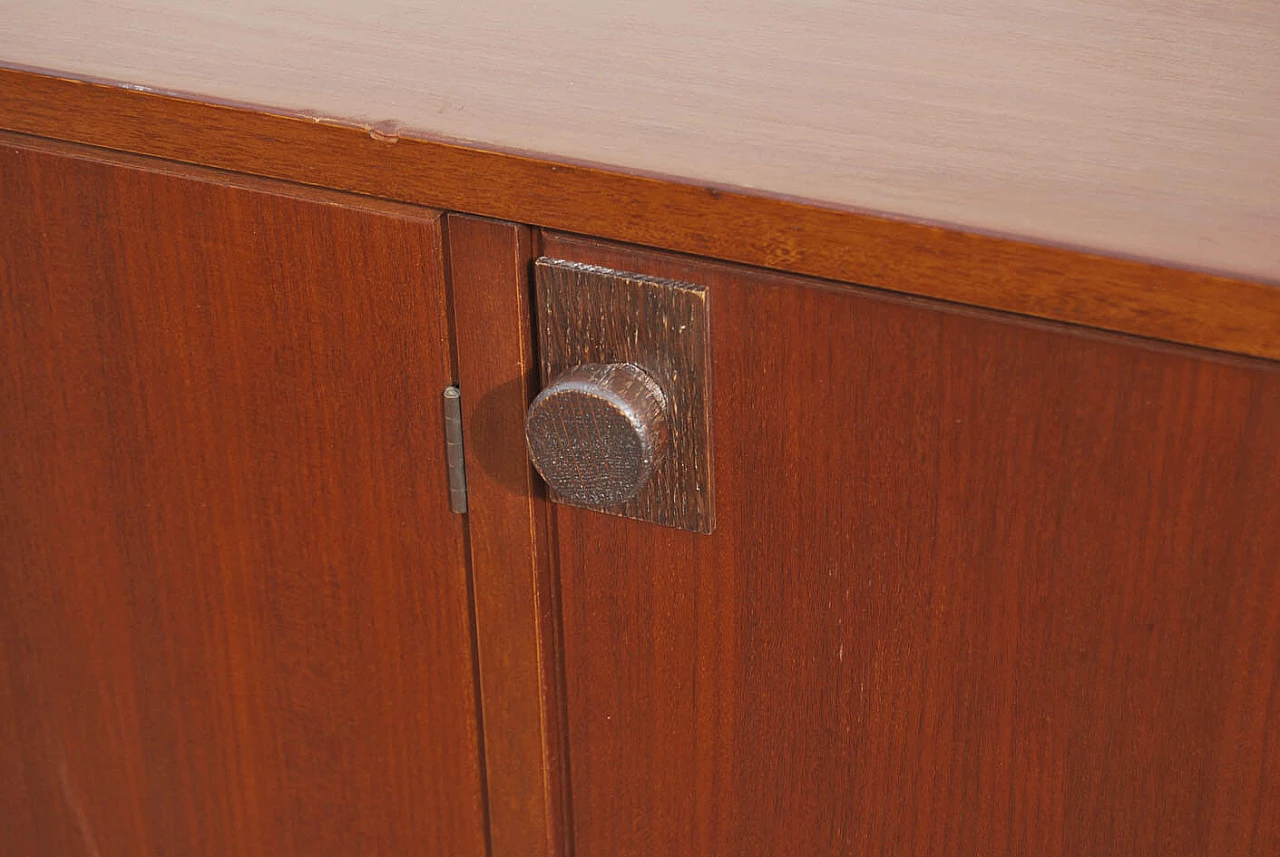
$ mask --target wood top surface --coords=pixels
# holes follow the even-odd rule
[[[700,4],[554,0],[533,4],[478,0],[467,5],[380,0],[354,4],[307,0],[189,4],[174,0],[0,2],[0,64],[54,70],[63,74],[355,123],[413,136],[468,141],[479,146],[753,191],[1257,279],[1280,278],[1280,5],[1254,0],[1239,3],[1061,0],[1026,5],[1008,0],[760,3],[726,0]]]

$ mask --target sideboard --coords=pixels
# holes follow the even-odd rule
[[[737,190],[26,71],[0,68],[0,735],[0,851],[17,855],[793,855],[1274,855],[1280,848],[1280,290],[1273,282]],[[525,412],[544,385],[548,332],[538,259],[693,290],[705,301],[707,479],[693,488],[715,521],[686,529],[571,505],[549,495],[527,455]],[[624,302],[600,310],[599,325],[645,331],[662,322]]]

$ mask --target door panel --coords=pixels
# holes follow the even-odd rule
[[[659,855],[1272,855],[1280,846],[1280,494],[1280,374],[1277,367],[728,266],[546,233],[544,255],[705,285],[711,309],[712,413],[717,529],[710,537],[556,505],[553,548],[562,614],[569,767],[577,855]]]
[[[0,812],[6,824],[4,853],[134,855],[484,854],[483,810],[462,518],[449,513],[440,396],[451,377],[440,215],[434,212],[80,151],[7,137],[0,145],[0,635]]]

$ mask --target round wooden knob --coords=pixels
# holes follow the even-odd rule
[[[600,507],[617,505],[634,497],[649,480],[667,445],[666,397],[656,383],[635,364],[585,364],[564,372],[539,394],[528,410],[525,429],[528,448],[533,463],[548,485],[564,500],[575,505]]]

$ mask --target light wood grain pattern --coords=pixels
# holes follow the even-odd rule
[[[718,531],[702,536],[556,505],[555,559],[560,574],[576,854],[657,857],[744,855],[992,857],[1275,857],[1280,845],[1280,367],[798,280],[770,273],[562,237],[546,238],[547,255],[706,285],[711,312]]]
[[[1280,5],[1262,0],[1237,3],[1067,0],[1027,4],[1008,0],[761,3],[739,0],[706,3],[555,0],[535,4],[490,0],[464,4],[377,0],[355,4],[300,0],[196,4],[173,0],[52,0],[37,3],[5,0],[0,18],[0,61],[375,125],[383,131],[431,135],[798,197],[1035,239],[1272,279],[1280,276]]]
[[[62,146],[29,147],[0,141],[0,643],[0,853],[16,855],[165,855],[273,857],[378,854],[483,856],[486,848],[462,517],[449,512],[440,393],[451,377],[440,214],[427,210],[119,157],[103,161]]]

